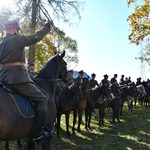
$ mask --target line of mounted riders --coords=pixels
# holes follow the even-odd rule
[[[95,111],[95,109],[98,109],[99,115],[99,125],[102,126],[104,125],[105,108],[111,108],[113,113],[112,114],[112,122],[114,123],[116,118],[118,123],[120,121],[120,115],[122,115],[123,103],[127,101],[129,114],[131,112],[133,107],[136,107],[137,100],[140,105],[145,105],[146,107],[150,106],[149,99],[149,91],[150,86],[149,82],[141,82],[141,78],[138,78],[137,83],[131,82],[129,77],[128,80],[124,80],[124,75],[122,75],[119,84],[117,82],[117,74],[114,74],[114,76],[109,82],[108,78],[108,74],[104,75],[104,80],[103,78],[99,85],[96,79],[95,81],[96,74],[92,73],[91,77],[85,76],[83,70],[79,71],[74,77],[74,70],[69,70],[66,78],[62,80],[56,80],[57,84],[55,94],[55,102],[57,110],[57,115],[55,123],[57,135],[58,138],[60,136],[60,132],[61,116],[65,113],[66,125],[66,132],[69,137],[71,134],[69,131],[69,117],[71,112],[73,112],[73,122],[72,131],[75,135],[75,131],[81,132],[80,126],[82,123],[82,117],[85,112],[85,130],[92,130],[90,124],[92,115]],[[36,77],[36,73],[33,72],[34,66],[30,71],[30,75],[34,78]],[[22,150],[23,146],[20,140],[17,141],[19,150]],[[5,150],[9,150],[9,145],[8,140],[5,145]],[[78,125],[76,130],[75,128],[77,119],[78,115]],[[54,68],[51,69],[54,70]]]
[[[130,114],[134,105],[135,108],[137,101],[141,105],[145,105],[146,107],[150,106],[149,100],[150,92],[150,82],[141,82],[141,78],[137,78],[137,83],[131,82],[131,77],[124,79],[124,75],[122,75],[119,84],[117,82],[117,74],[114,74],[114,76],[109,82],[107,73],[99,85],[96,79],[95,81],[96,74],[92,73],[91,77],[83,77],[84,72],[82,70],[78,72],[78,76],[75,78],[73,78],[73,70],[68,70],[68,76],[67,81],[60,81],[57,85],[56,96],[57,116],[56,124],[57,126],[57,136],[59,137],[60,130],[60,126],[61,118],[62,114],[65,114],[66,122],[66,131],[69,137],[70,134],[69,129],[69,116],[72,110],[73,112],[73,125],[72,130],[75,134],[75,127],[77,115],[78,115],[78,125],[77,129],[79,133],[81,131],[80,126],[82,122],[82,116],[85,111],[85,128],[88,130],[92,130],[90,126],[91,118],[93,112],[95,112],[94,109],[99,109],[99,123],[101,126],[105,124],[104,123],[105,109],[109,107],[111,108],[113,113],[112,118],[112,122],[114,123],[116,118],[119,123],[120,121],[120,115],[122,115],[122,111],[124,102],[127,102],[128,108]]]

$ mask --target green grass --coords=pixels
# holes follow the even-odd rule
[[[84,125],[82,125],[82,132],[80,133],[79,134],[76,130],[76,134],[69,137],[66,135],[65,128],[65,119],[63,115],[62,119],[61,124],[62,129],[60,133],[61,137],[59,138],[56,137],[56,132],[53,136],[52,143],[52,150],[146,150],[150,149],[150,108],[147,108],[139,106],[138,107],[133,109],[133,112],[129,115],[127,111],[127,107],[124,107],[124,111],[123,109],[124,114],[121,118],[121,122],[119,123],[112,124],[112,112],[110,111],[106,111],[105,123],[105,127],[100,127],[98,124],[98,117],[94,117],[93,115],[92,119],[91,126],[93,130],[91,131],[87,131],[84,129]],[[72,117],[71,115],[70,124],[70,132],[73,132],[71,131],[72,125]]]
[[[92,117],[91,126],[93,130],[91,131],[86,131],[85,129],[85,125],[82,124],[81,127],[82,132],[80,133],[79,134],[76,130],[76,134],[71,136],[72,137],[68,137],[65,131],[66,126],[65,125],[65,119],[64,115],[62,116],[61,123],[60,137],[58,138],[57,139],[56,132],[56,128],[54,131],[53,138],[52,136],[52,141],[51,150],[146,150],[150,149],[150,108],[148,108],[142,107],[138,105],[137,108],[134,108],[132,113],[129,116],[126,105],[125,108],[124,106],[123,113],[124,113],[122,117],[120,117],[122,122],[113,124],[111,121],[112,121],[112,111],[106,111],[106,115],[104,120],[105,122],[105,126],[101,128],[98,124],[98,118],[99,117],[95,116]],[[10,142],[11,150],[16,150],[16,142]],[[70,120],[70,131],[72,134],[72,115],[71,113]],[[0,143],[0,150],[4,150],[4,143]],[[40,150],[38,145],[37,147],[36,145],[36,150]],[[85,122],[84,118],[83,116],[83,121]]]

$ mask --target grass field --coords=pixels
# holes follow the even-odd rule
[[[111,121],[112,116],[112,112],[110,110],[106,111],[105,122],[105,126],[103,127],[99,127],[98,122],[98,117],[93,115],[92,119],[91,126],[93,130],[91,131],[86,131],[84,128],[84,124],[81,125],[82,132],[80,133],[79,134],[76,130],[76,134],[69,137],[66,135],[65,128],[65,119],[64,115],[62,116],[61,127],[62,129],[60,133],[60,137],[58,138],[57,139],[56,132],[55,130],[52,139],[52,144],[51,149],[54,150],[146,150],[150,149],[150,108],[148,108],[142,107],[138,105],[137,108],[134,108],[132,113],[128,114],[127,108],[125,105],[123,112],[125,114],[121,117],[121,121],[122,122],[113,124]],[[15,142],[10,142],[11,150],[16,150],[16,146]],[[72,125],[72,114],[70,117],[70,131],[71,133]],[[0,150],[4,150],[4,143],[0,143],[1,147]],[[38,145],[37,147],[36,145],[36,150],[40,150]],[[85,122],[84,117],[83,118],[83,122]]]

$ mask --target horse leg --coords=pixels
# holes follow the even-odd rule
[[[7,140],[5,143],[5,150],[9,150],[9,142]]]
[[[42,149],[43,150],[50,150],[51,138],[48,138],[43,140],[41,145]]]
[[[59,135],[60,129],[60,124],[61,116],[58,112],[57,115],[57,137],[60,137],[60,133]]]
[[[85,112],[85,129],[88,130],[87,126],[88,120],[88,113],[86,109]]]
[[[69,131],[69,119],[70,113],[66,113],[68,114],[65,114],[66,120],[66,131],[68,136],[70,136],[71,135]]]
[[[34,150],[35,148],[35,143],[32,139],[32,137],[27,137],[26,143],[27,147],[27,150]]]
[[[101,127],[101,113],[99,108],[99,124]]]
[[[120,112],[118,108],[116,111],[116,117],[118,122],[120,122],[119,113]]]
[[[101,116],[101,120],[103,127],[104,125],[104,118],[105,112],[105,108],[102,108]]]
[[[81,132],[80,125],[81,125],[83,112],[81,112],[83,111],[79,112],[78,117],[78,132]]]
[[[91,117],[92,112],[90,112],[88,122],[88,127],[92,132],[92,128],[90,127]]]
[[[114,108],[113,107],[113,111],[112,122],[115,123],[116,112]]]
[[[136,108],[137,98],[134,98],[134,108]]]
[[[74,135],[75,133],[75,127],[77,115],[77,111],[75,110],[74,109],[73,116],[73,126],[72,129]]]
[[[120,108],[120,115],[123,116],[123,112],[122,114],[123,111],[123,107],[124,103],[122,100]]]

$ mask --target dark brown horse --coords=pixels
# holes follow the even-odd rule
[[[100,126],[104,126],[104,121],[105,111],[108,106],[108,100],[109,102],[108,98],[105,98],[103,101],[97,100],[96,105],[96,107],[94,108],[98,109],[99,115],[99,124]]]
[[[35,141],[34,143],[32,140],[33,134],[33,129],[32,129],[34,122],[34,117],[29,118],[25,118],[21,116],[16,105],[13,100],[12,96],[2,88],[0,88],[0,98],[1,96],[0,103],[0,140],[11,141],[20,139],[27,138],[27,150],[34,150]],[[45,126],[47,126],[50,133],[52,132],[53,128],[53,124],[56,118],[56,108],[54,98],[56,86],[56,80],[61,79],[66,77],[67,73],[66,63],[63,58],[65,56],[65,52],[64,51],[61,55],[57,55],[50,59],[43,69],[40,72],[35,79],[37,84],[47,92],[49,97],[49,101],[46,108],[44,120],[45,120]],[[51,140],[49,138],[43,140],[41,146],[42,144],[42,150],[50,150],[50,146]]]
[[[123,106],[126,101],[127,103],[128,109],[128,113],[132,113],[131,112],[133,109],[133,103],[134,101],[136,105],[136,101],[138,97],[138,92],[135,84],[133,83],[128,84],[130,85],[125,85],[122,87],[121,88],[120,99],[121,97],[121,104],[120,113],[121,117],[123,114],[122,110],[123,112]]]
[[[86,104],[86,99],[89,87],[89,82],[88,78],[83,78],[83,80],[81,84],[82,91],[83,95],[83,98],[75,103],[74,107],[73,108],[73,115],[74,113],[73,121],[73,125],[72,130],[74,134],[75,132],[75,127],[77,116],[78,114],[78,132],[79,132],[81,131],[80,126],[82,121],[82,117],[86,107],[87,102]]]
[[[100,95],[104,95],[107,96],[108,92],[107,94],[108,89],[107,86],[105,86],[101,85],[97,87],[89,90],[87,96],[87,105],[85,111],[85,121],[86,119],[85,127],[87,131],[88,129],[92,130],[90,126],[91,118],[92,113],[96,106],[96,103],[98,99],[100,96]]]
[[[61,91],[58,97],[57,108],[57,121],[56,125],[57,129],[57,137],[58,137],[61,135],[59,134],[60,130],[60,126],[61,118],[62,114],[65,114],[66,122],[66,131],[68,136],[70,136],[69,127],[69,120],[70,112],[71,112],[74,105],[76,101],[81,100],[82,98],[82,94],[81,87],[80,83],[74,80],[74,81],[71,85],[66,87],[66,88]]]
[[[111,107],[113,115],[112,116],[112,122],[115,123],[115,120],[116,118],[119,123],[120,121],[120,116],[121,102],[121,98],[120,97],[116,97],[114,98],[109,101],[108,102],[108,107]]]

